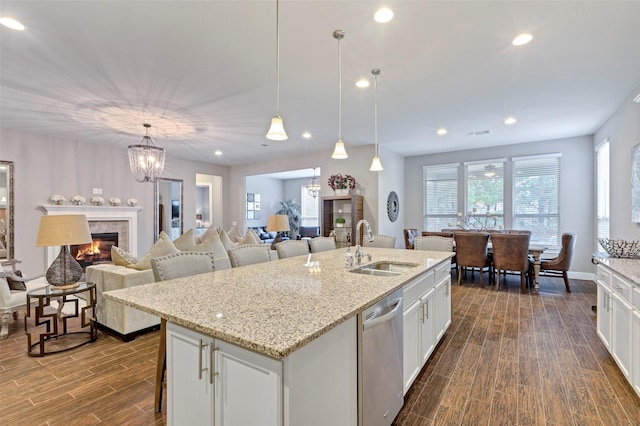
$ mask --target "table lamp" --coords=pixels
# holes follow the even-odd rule
[[[268,217],[267,230],[269,232],[277,232],[276,237],[273,242],[271,248],[273,250],[275,250],[275,245],[282,240],[280,232],[286,232],[290,230],[289,224],[289,220],[288,215],[271,215]]]
[[[82,269],[80,265],[70,254],[68,245],[85,244],[91,243],[92,239],[87,219],[85,215],[46,215],[41,217],[36,242],[36,247],[61,246],[60,253],[50,266],[46,273],[46,278],[49,283],[59,288],[72,288],[77,286],[82,274]]]

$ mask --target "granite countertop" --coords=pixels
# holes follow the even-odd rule
[[[444,252],[373,248],[367,247],[363,250],[373,255],[373,261],[387,260],[416,263],[420,265],[398,276],[384,277],[355,274],[344,268],[344,254],[347,248],[312,254],[311,261],[319,261],[320,271],[313,272],[305,266],[307,256],[284,259],[172,280],[105,292],[105,297],[152,314],[202,333],[277,359],[283,358],[384,297],[422,273],[449,259],[454,254]]]
[[[592,255],[593,260],[595,263],[599,263],[618,273],[634,283],[636,286],[640,286],[640,258],[618,258],[609,256],[607,253],[599,252]]]

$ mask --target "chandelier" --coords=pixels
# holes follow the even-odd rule
[[[139,182],[148,182],[155,183],[162,174],[164,169],[165,157],[165,149],[155,146],[151,138],[148,133],[151,125],[144,122],[145,134],[140,144],[136,145],[129,145],[128,150],[129,156],[129,160],[131,171],[135,179]]]
[[[313,168],[313,177],[305,187],[308,193],[315,199],[321,191],[321,187],[317,177],[316,176],[315,172],[315,168]]]

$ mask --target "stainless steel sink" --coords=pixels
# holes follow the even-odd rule
[[[418,264],[405,262],[379,261],[351,270],[350,272],[364,275],[383,276],[395,276],[400,275],[404,272],[418,266]]]

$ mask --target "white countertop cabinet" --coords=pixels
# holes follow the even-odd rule
[[[594,257],[597,267],[597,333],[611,354],[624,376],[630,383],[640,397],[640,282],[638,278],[640,271],[640,261],[636,259],[622,259]]]

